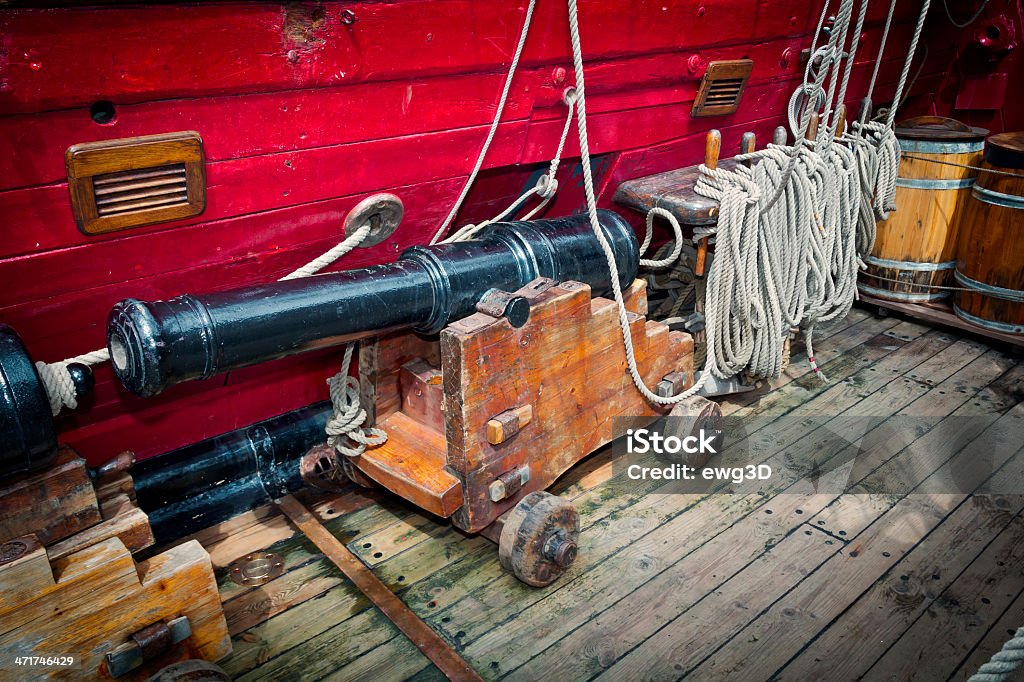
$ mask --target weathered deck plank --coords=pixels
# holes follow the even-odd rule
[[[816,334],[817,357],[831,383],[823,386],[809,369],[798,344],[787,372],[758,390],[723,401],[723,412],[742,417],[747,434],[729,447],[747,447],[754,460],[770,462],[777,473],[769,485],[729,487],[730,492],[662,495],[663,482],[629,480],[613,468],[609,449],[574,467],[553,489],[578,507],[583,528],[580,559],[570,572],[545,590],[525,587],[499,568],[493,544],[466,535],[385,495],[351,491],[316,509],[322,521],[418,614],[447,639],[487,679],[677,678],[690,671],[699,678],[729,674],[747,679],[811,679],[827,668],[837,680],[868,670],[887,676],[905,673],[895,650],[918,656],[931,636],[949,638],[954,648],[928,669],[932,677],[964,679],[999,646],[1024,612],[1024,578],[1018,570],[994,570],[993,561],[1018,566],[1024,497],[993,498],[940,492],[935,478],[965,464],[963,453],[922,467],[906,447],[898,453],[875,431],[849,445],[864,417],[896,413],[933,417],[937,426],[907,439],[915,448],[940,443],[954,450],[975,441],[993,452],[1006,475],[1023,491],[1024,457],[998,445],[996,435],[1023,407],[1010,408],[1023,399],[1024,363],[948,332],[855,309],[848,318]],[[224,667],[238,679],[412,679],[421,682],[440,679],[441,674],[303,538],[287,531],[273,510],[257,510],[205,534],[221,566],[249,551],[271,547],[285,558],[286,573],[260,588],[242,588],[222,579],[222,592],[236,650]],[[924,598],[897,604],[893,584],[904,574]],[[884,475],[922,492],[896,496],[878,485]],[[949,605],[943,592],[960,602],[983,598],[967,616]],[[808,479],[815,466],[853,459],[858,462]],[[998,599],[974,587],[986,580],[999,584]],[[972,428],[956,430],[949,417],[973,416]],[[816,658],[844,658],[836,676]],[[807,431],[825,426],[832,434],[813,443]],[[845,494],[837,480],[854,486]]]

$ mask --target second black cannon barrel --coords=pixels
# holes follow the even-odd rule
[[[115,373],[126,388],[141,396],[151,396],[176,383],[213,376],[217,373],[397,329],[413,328],[424,333],[437,333],[449,323],[472,313],[481,296],[491,288],[513,291],[542,276],[558,281],[576,280],[589,284],[595,296],[609,292],[611,284],[607,260],[585,214],[556,220],[498,223],[488,226],[475,240],[410,248],[395,263],[202,295],[184,295],[165,301],[123,300],[112,309],[108,322],[108,344]],[[599,223],[615,257],[623,288],[636,276],[639,266],[638,243],[632,228],[619,216],[609,211],[599,211]]]

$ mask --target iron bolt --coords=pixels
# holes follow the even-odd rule
[[[492,481],[489,487],[489,496],[492,502],[497,503],[504,499],[507,495],[506,487],[503,481],[497,479]]]
[[[555,564],[564,569],[570,567],[574,562],[578,554],[578,547],[576,542],[567,539],[561,541],[555,546],[552,558]]]

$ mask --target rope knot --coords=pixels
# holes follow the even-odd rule
[[[345,362],[342,371],[327,380],[334,411],[326,426],[327,442],[341,454],[350,457],[361,455],[369,447],[378,447],[387,441],[387,435],[384,430],[366,426],[367,416],[359,401],[359,387],[357,381],[347,374],[349,362]],[[351,354],[347,348],[346,354],[347,361],[351,359]]]

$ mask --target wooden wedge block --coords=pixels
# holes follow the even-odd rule
[[[53,466],[46,471],[28,476],[0,488],[0,542],[26,535],[34,534],[44,547],[102,521],[96,494],[85,463],[70,447],[61,447]]]
[[[104,658],[108,652],[129,641],[132,634],[157,622],[184,616],[189,619],[192,636],[120,679],[142,679],[175,660],[198,657],[213,661],[230,654],[231,644],[209,555],[196,540],[184,543],[137,565],[122,540],[114,537],[52,562],[46,559],[44,550],[36,545],[16,561],[0,566],[0,679],[13,672],[20,679],[109,679]],[[74,664],[66,667],[9,667],[18,656],[74,656]]]

